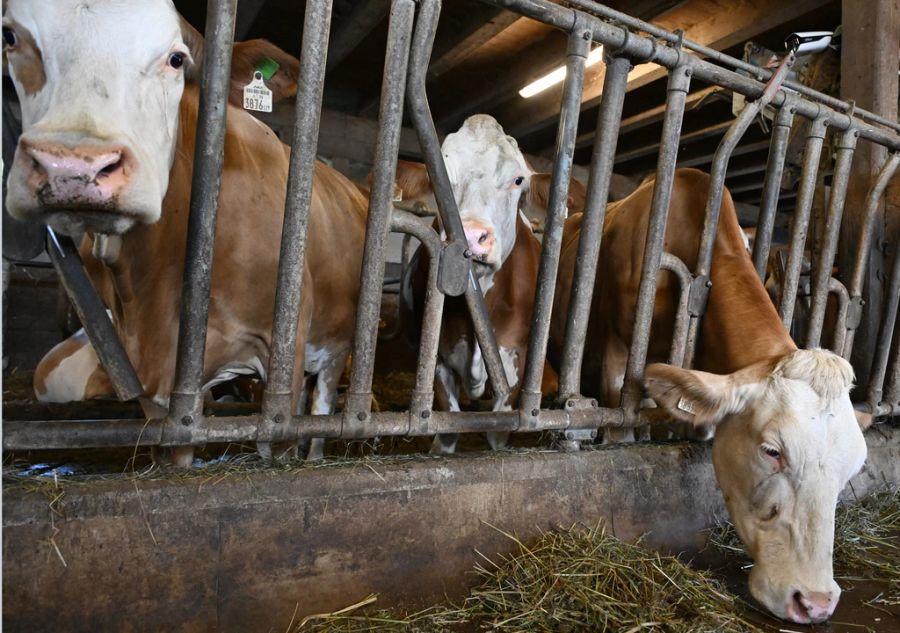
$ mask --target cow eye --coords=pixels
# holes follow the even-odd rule
[[[172,53],[168,59],[168,63],[172,68],[177,69],[182,67],[184,63],[184,55],[181,53]]]
[[[763,444],[761,448],[764,453],[771,458],[775,460],[781,460],[781,454],[779,450],[771,446]]]
[[[523,176],[519,176],[514,180],[514,184],[517,186],[521,186],[522,185],[524,181],[524,177]]]
[[[5,47],[10,48],[14,47],[17,42],[17,37],[14,30],[7,27],[3,27],[3,42]]]

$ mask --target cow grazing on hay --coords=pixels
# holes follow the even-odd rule
[[[546,207],[550,180],[546,175],[532,172],[513,138],[506,135],[498,122],[488,115],[475,115],[466,120],[458,131],[445,137],[442,151],[472,258],[473,269],[482,289],[510,387],[510,399],[495,406],[507,410],[516,406],[524,370],[541,246],[528,221],[518,209],[528,206]],[[467,398],[478,399],[484,394],[488,374],[463,297],[448,297],[444,305],[436,380],[436,406],[443,410],[460,411],[460,383]],[[405,199],[434,201],[425,165],[402,161],[398,164],[397,181]],[[418,254],[412,261],[402,297],[403,309],[412,311],[415,319],[421,318],[427,280],[427,264]],[[455,451],[457,435],[439,435],[434,442],[431,452],[448,453]],[[555,391],[556,373],[547,365],[544,374],[544,392]],[[487,436],[494,449],[506,444],[508,433],[492,433]],[[583,189],[576,183],[574,193],[583,202]]]
[[[203,42],[201,35],[184,22],[167,0],[85,3],[75,0],[47,4],[12,0],[4,17],[4,49],[22,106],[24,129],[9,178],[7,204],[15,218],[44,222],[62,233],[87,232],[81,251],[90,275],[111,311],[114,324],[143,385],[146,398],[166,407],[173,381],[199,93],[197,80]],[[276,280],[290,151],[269,128],[241,108],[228,105],[223,170],[214,257],[204,375],[207,386],[237,374],[257,371],[264,379],[270,350]],[[311,411],[316,414],[330,413],[353,335],[367,206],[366,198],[338,172],[318,162],[315,168],[293,390],[296,407],[306,371],[318,375]],[[53,349],[41,362],[34,380],[41,400],[75,400],[111,394],[95,353],[81,334]],[[280,69],[268,84],[276,101],[296,94],[299,62],[265,41],[235,44],[232,88],[230,101],[240,103],[241,87],[265,58],[275,59]],[[190,465],[192,449],[176,450],[176,462]],[[310,455],[321,455],[321,442],[315,443]]]
[[[827,350],[798,350],[783,326],[751,263],[729,192],[724,192],[711,275],[712,285],[700,335],[695,371],[658,363],[647,366],[645,384],[650,396],[674,418],[695,425],[716,425],[713,453],[714,468],[733,523],[755,562],[749,581],[752,595],[775,615],[800,623],[819,622],[831,616],[841,592],[832,575],[834,512],[840,491],[865,462],[867,448],[849,396],[854,373],[846,361]],[[584,389],[597,388],[604,405],[617,406],[633,329],[653,183],[646,182],[627,198],[608,207],[585,357]],[[676,170],[664,248],[695,269],[710,180],[708,174],[692,169]],[[677,300],[677,281],[663,270],[657,291],[649,358],[664,359],[668,355]],[[565,312],[571,289],[581,216],[574,216],[567,221],[552,332],[556,347],[562,342]]]

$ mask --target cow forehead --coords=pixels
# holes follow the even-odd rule
[[[449,174],[453,180],[487,178],[488,183],[503,182],[516,174],[524,174],[531,173],[520,150],[497,123],[489,117],[482,116],[469,118],[460,130],[447,136],[442,146],[442,150]]]
[[[57,0],[51,3],[32,0],[10,0],[4,16],[25,28],[30,32],[41,52],[45,63],[60,66],[96,52],[106,53],[105,62],[122,65],[132,61],[140,65],[151,62],[159,55],[164,55],[172,44],[181,42],[179,17],[171,0]]]

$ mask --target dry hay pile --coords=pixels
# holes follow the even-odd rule
[[[862,579],[884,583],[889,589],[874,599],[871,603],[892,607],[900,606],[900,487],[871,494],[862,501],[837,507],[835,521],[834,566],[836,578],[851,582]],[[714,546],[748,560],[742,544],[730,523],[711,531],[710,542]]]
[[[575,528],[547,532],[530,548],[508,533],[518,551],[493,562],[484,557],[484,563],[475,569],[480,581],[461,605],[437,605],[419,612],[399,614],[384,610],[358,614],[357,609],[374,603],[375,595],[336,613],[311,616],[289,630],[293,633],[312,631],[323,633],[376,631],[389,632],[428,632],[490,630],[510,632],[554,631],[561,632],[592,631],[613,631],[621,633],[710,631],[743,633],[761,631],[742,617],[742,604],[708,574],[691,568],[672,556],[664,556],[622,541],[599,529]]]

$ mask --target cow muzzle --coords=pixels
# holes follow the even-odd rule
[[[493,272],[499,268],[497,241],[494,228],[483,222],[476,220],[463,221],[463,226],[471,258],[473,262],[489,267]]]
[[[833,579],[824,584],[818,583],[814,586],[803,586],[804,583],[791,582],[788,578],[780,576],[776,579],[754,575],[751,571],[750,586],[751,594],[771,612],[782,619],[801,624],[820,623],[829,619],[835,610],[841,596],[841,589]]]

